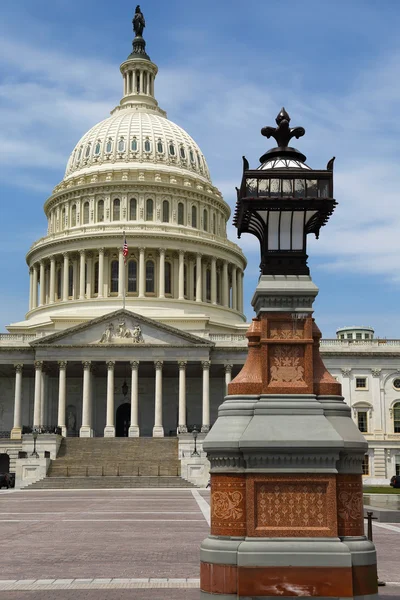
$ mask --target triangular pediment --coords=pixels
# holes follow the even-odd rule
[[[120,310],[110,313],[81,324],[32,342],[31,346],[37,347],[60,346],[101,346],[105,347],[124,346],[164,346],[211,347],[215,345],[211,342],[159,322],[137,314],[125,309]]]

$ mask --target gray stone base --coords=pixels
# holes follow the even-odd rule
[[[164,437],[164,430],[162,426],[154,426],[153,429],[153,437]]]
[[[113,426],[106,426],[104,430],[104,437],[115,437],[115,427]]]
[[[82,426],[80,429],[79,433],[79,437],[93,437],[94,435],[93,429],[87,426]]]
[[[140,437],[140,430],[138,426],[133,426],[129,427],[128,437]]]

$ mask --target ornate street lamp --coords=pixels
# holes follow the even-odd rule
[[[278,146],[271,149],[260,158],[260,166],[256,169],[250,169],[248,161],[243,156],[243,175],[240,189],[237,189],[237,203],[233,221],[238,230],[238,238],[243,233],[250,233],[256,236],[260,242],[261,256],[260,270],[262,275],[309,275],[309,269],[307,265],[306,242],[306,234],[313,233],[318,237],[320,229],[327,221],[337,203],[333,198],[333,166],[334,158],[329,161],[326,170],[313,170],[305,164],[306,156],[293,147],[288,146],[290,139],[294,137],[299,138],[305,134],[304,127],[289,128],[290,117],[283,107],[276,118],[277,128],[265,127],[260,131],[266,138],[274,137]]]
[[[199,457],[200,455],[197,450],[197,443],[198,431],[195,426],[192,432],[193,437],[194,441],[194,450],[191,455],[193,458],[193,456],[197,456]]]
[[[35,428],[33,428],[32,433],[34,445],[33,451],[31,455],[32,456],[36,458],[39,458],[39,456],[36,450],[36,445],[38,434],[38,430]]]

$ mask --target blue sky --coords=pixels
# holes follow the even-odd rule
[[[328,160],[335,154],[335,196],[339,204],[317,242],[309,237],[309,264],[320,293],[315,304],[315,317],[325,337],[333,337],[338,326],[357,324],[373,325],[379,337],[400,338],[399,296],[400,292],[400,170],[399,166],[400,102],[400,3],[396,0],[301,0],[247,0],[246,4],[237,0],[190,2],[178,0],[149,0],[141,4],[147,23],[145,33],[148,53],[160,68],[156,83],[156,97],[169,118],[185,128],[199,144],[207,160],[215,186],[220,188],[227,202],[234,207],[234,188],[241,179],[241,156],[245,154],[253,167],[258,165],[258,158],[272,144],[260,135],[260,127],[272,124],[283,104],[292,117],[292,124],[306,127],[306,136],[295,143],[307,156],[308,165],[324,169]],[[29,277],[24,257],[31,243],[46,233],[43,203],[62,177],[70,152],[83,133],[106,116],[119,101],[123,88],[118,65],[130,54],[132,37],[131,21],[136,3],[78,0],[3,0],[0,28],[0,265],[0,331],[10,322],[21,320],[27,309]],[[246,235],[239,241],[249,261],[245,279],[245,304],[248,317],[252,316],[250,301],[258,276],[259,253],[256,239]],[[233,240],[237,235],[230,223],[229,234]]]

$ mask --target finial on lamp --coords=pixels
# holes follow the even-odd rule
[[[289,125],[291,118],[283,106],[276,118],[277,127],[266,126],[261,129],[261,134],[269,139],[271,136],[277,141],[277,147],[270,150],[260,158],[260,162],[262,163],[273,156],[278,157],[291,157],[301,161],[305,161],[306,157],[296,149],[288,145],[292,137],[299,138],[305,135],[305,129],[301,127],[290,128]]]

